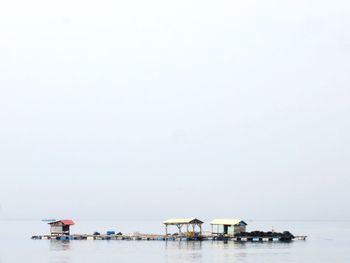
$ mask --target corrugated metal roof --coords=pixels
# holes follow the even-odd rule
[[[239,219],[215,219],[209,223],[212,225],[238,225],[242,223],[246,225],[247,225],[243,220]]]
[[[198,223],[202,224],[203,223],[202,221],[195,218],[172,218],[174,219],[169,219],[163,222],[165,224],[183,224]]]
[[[73,225],[75,224],[73,220],[67,219],[63,220],[59,220],[54,222],[47,223],[49,224],[53,224],[62,223],[64,225]]]

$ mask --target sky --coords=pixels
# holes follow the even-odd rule
[[[300,0],[270,0],[262,1],[244,0],[110,1],[106,0],[92,1],[81,0],[39,1],[1,0],[0,5],[0,218],[145,219],[164,219],[174,217],[223,218],[240,218],[248,220],[350,220],[350,117],[350,5],[348,1]]]

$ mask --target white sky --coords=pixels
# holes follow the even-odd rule
[[[79,1],[37,1],[0,0],[0,202],[3,216],[21,218],[65,217],[76,218],[161,218],[191,216],[210,218],[217,217],[237,217],[248,219],[350,219],[350,165],[350,89],[350,3],[346,1],[273,1],[202,1],[154,1]]]

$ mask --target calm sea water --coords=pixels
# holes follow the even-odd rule
[[[47,234],[49,229],[45,223],[38,221],[0,221],[0,263],[21,262],[32,263],[43,262],[60,262],[64,263],[79,262],[89,263],[94,262],[151,262],[155,263],[166,262],[239,262],[246,263],[267,262],[271,263],[278,262],[296,262],[300,263],[313,262],[321,263],[326,262],[350,262],[350,222],[270,222],[248,221],[248,230],[269,230],[273,227],[276,231],[289,230],[295,234],[308,235],[307,241],[296,241],[289,243],[241,243],[213,241],[196,242],[132,241],[95,241],[79,240],[67,242],[44,240],[31,240],[30,236],[34,234]],[[126,233],[136,232],[157,233],[162,233],[163,229],[161,221],[77,221],[72,230],[73,233],[91,233],[95,231],[104,232],[109,229]]]

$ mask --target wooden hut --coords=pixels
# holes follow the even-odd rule
[[[200,220],[196,218],[176,218],[172,219],[169,219],[163,222],[165,226],[165,231],[167,236],[168,234],[168,226],[169,226],[173,225],[177,227],[179,232],[179,236],[183,234],[182,229],[183,226],[186,226],[187,233],[189,233],[189,227],[192,227],[192,233],[196,233],[195,232],[196,225],[199,229],[199,235],[203,234],[202,233],[202,226],[203,222]]]
[[[214,219],[214,220],[210,222],[212,230],[212,235],[230,235],[232,236],[238,233],[246,232],[246,228],[247,224],[243,220],[237,219]],[[216,232],[214,232],[214,226],[216,226]],[[222,231],[220,231],[220,226],[222,226]]]
[[[48,223],[50,225],[51,229],[50,231],[52,236],[69,235],[70,235],[70,226],[75,224],[74,221],[70,220],[71,219],[68,219],[64,220],[60,220]]]

